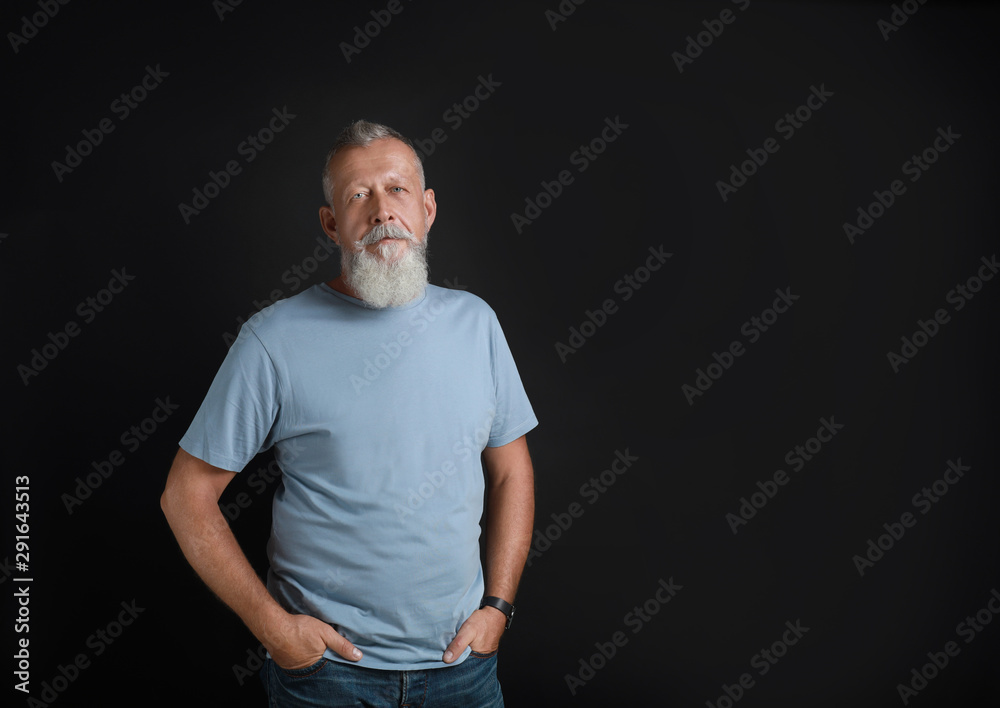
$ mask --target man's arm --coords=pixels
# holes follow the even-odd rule
[[[499,597],[512,605],[530,546],[534,514],[534,490],[533,471],[525,437],[521,437],[506,445],[484,449],[483,456],[487,470],[487,489],[485,595]],[[473,613],[466,621],[448,647],[442,660],[450,664],[469,646],[480,652],[490,652],[497,648],[506,623],[505,615],[494,607],[485,607]]]
[[[269,652],[277,664],[285,668],[303,668],[318,661],[327,647],[349,660],[358,660],[361,652],[329,625],[313,617],[287,613],[270,595],[243,553],[218,505],[219,498],[236,473],[210,465],[180,448],[171,467],[161,499],[161,507],[186,559],[209,588],[238,615]]]

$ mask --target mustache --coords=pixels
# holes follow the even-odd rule
[[[392,223],[385,223],[374,226],[358,243],[359,246],[364,246],[373,245],[385,238],[406,240],[411,242],[415,241],[415,235],[401,227]]]

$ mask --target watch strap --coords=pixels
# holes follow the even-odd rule
[[[480,605],[480,609],[487,606],[492,607],[500,611],[507,617],[507,621],[505,625],[505,630],[509,629],[515,610],[514,606],[500,598],[493,596],[485,596]]]

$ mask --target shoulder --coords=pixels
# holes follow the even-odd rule
[[[456,324],[460,323],[473,324],[481,331],[489,331],[494,332],[499,329],[499,321],[496,313],[490,305],[480,297],[463,289],[448,288],[432,285],[427,285],[427,294],[426,311],[432,315],[447,313],[452,322]]]
[[[263,308],[247,319],[244,328],[248,328],[263,341],[276,337],[282,337],[286,332],[288,327],[293,326],[297,320],[313,311],[321,301],[318,296],[317,286],[313,286],[299,293],[277,301]]]
[[[427,292],[428,303],[434,305],[438,303],[448,304],[462,310],[490,316],[496,318],[494,310],[480,297],[463,289],[449,288],[433,285],[427,285]]]

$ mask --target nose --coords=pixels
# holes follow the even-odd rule
[[[391,211],[389,199],[384,193],[376,192],[373,195],[370,203],[372,208],[370,218],[371,224],[376,224],[387,223],[395,220]]]

